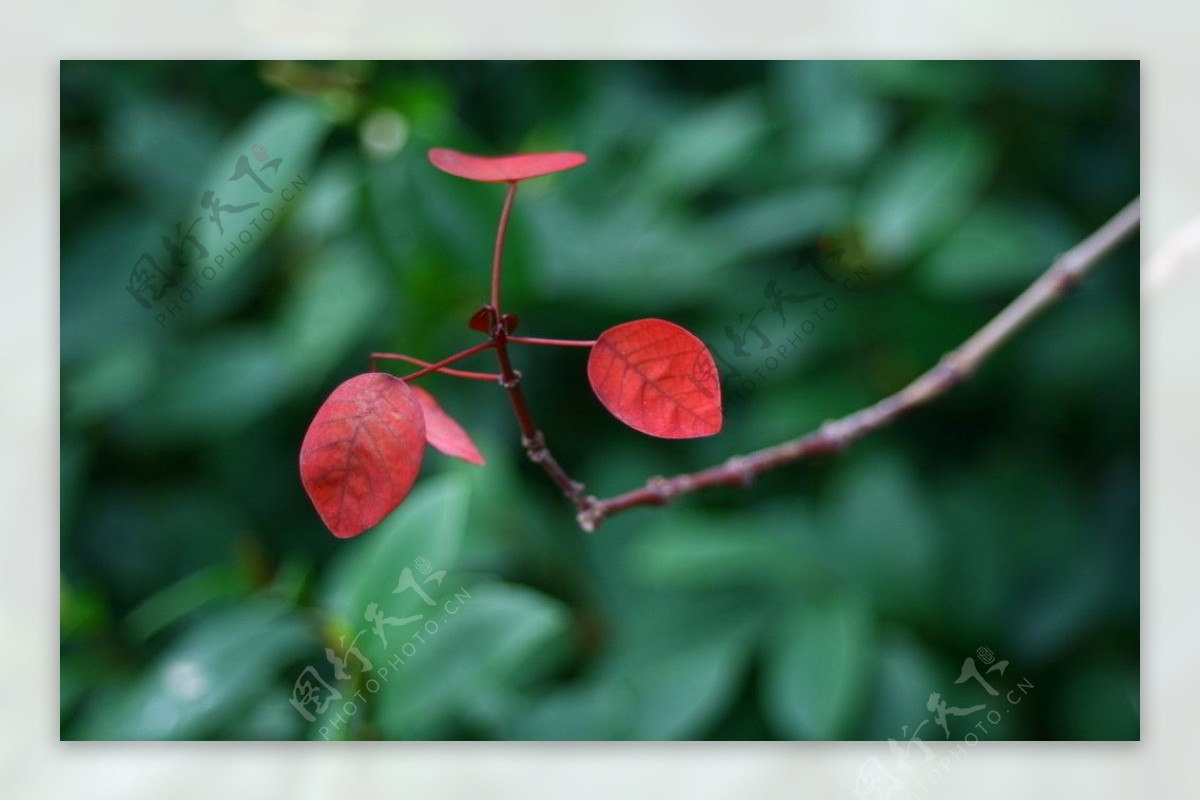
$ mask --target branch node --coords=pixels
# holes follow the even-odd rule
[[[650,476],[645,485],[648,491],[652,493],[662,502],[664,502],[677,493],[671,481],[660,475]]]
[[[588,496],[587,500],[591,502],[586,506],[578,511],[576,517],[578,524],[583,531],[587,533],[593,533],[605,517],[604,507],[595,500],[594,496]]]
[[[815,449],[817,453],[823,451],[833,453],[840,452],[846,448],[849,440],[847,423],[845,418],[837,420],[826,420],[819,429],[821,438],[825,444],[824,448]]]
[[[564,473],[564,480],[561,486],[564,493],[578,511],[589,507],[596,502],[595,496],[585,495],[586,485],[571,478]]]
[[[753,463],[745,456],[739,455],[727,459],[725,463],[725,468],[733,474],[734,482],[733,486],[744,487],[751,485],[755,479],[755,473],[753,469]]]
[[[971,371],[962,366],[955,351],[944,355],[935,367],[939,380],[943,382],[947,390],[952,389],[961,384],[971,377]]]
[[[544,437],[540,431],[535,431],[533,436],[526,436],[522,435],[522,444],[525,449],[530,460],[540,465],[546,458],[548,452],[545,443]]]
[[[499,379],[499,382],[502,387],[506,389],[512,389],[519,385],[523,374],[518,370],[513,370],[511,378],[505,378],[502,374]]]
[[[1051,289],[1055,294],[1060,296],[1065,295],[1077,288],[1082,281],[1083,275],[1078,269],[1072,269],[1068,263],[1064,261],[1059,264],[1063,269],[1057,270],[1052,280]]]

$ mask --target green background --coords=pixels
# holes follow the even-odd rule
[[[724,431],[700,441],[654,441],[620,425],[590,396],[581,349],[515,349],[533,411],[560,462],[602,496],[796,436],[898,389],[979,327],[1053,260],[1139,192],[1138,63],[63,63],[61,73],[61,731],[64,739],[885,739],[944,739],[926,704],[932,692],[962,709],[985,703],[1003,722],[976,729],[986,712],[949,719],[950,739],[1137,739],[1139,735],[1139,431],[1137,250],[1127,243],[1060,306],[1032,324],[960,389],[851,448],[764,476],[750,488],[693,494],[666,508],[632,510],[583,535],[569,506],[525,456],[501,388],[439,376],[422,381],[473,436],[489,463],[480,469],[429,451],[413,496],[379,527],[352,541],[336,541],[322,526],[298,482],[298,449],[308,422],[333,386],[364,370],[373,349],[436,359],[479,341],[465,321],[486,300],[491,246],[504,189],[438,173],[424,155],[436,145],[489,154],[570,148],[589,155],[587,166],[522,185],[510,229],[504,299],[526,335],[587,339],[630,318],[661,316],[689,327],[755,386],[727,381]],[[161,323],[131,297],[125,285],[143,251],[166,263],[161,238],[200,215],[204,189],[230,203],[264,199],[248,181],[227,182],[238,156],[259,144],[284,162],[267,183],[297,182],[295,195],[213,278]],[[809,318],[807,302],[769,309],[768,281],[785,293],[824,292],[838,303],[770,370],[764,360]],[[311,725],[289,704],[295,682],[310,665],[343,696]],[[392,593],[402,572],[422,558],[446,575],[429,608],[413,593]],[[853,292],[794,267],[814,255],[820,236],[846,251],[829,273],[840,282],[859,271]],[[1009,665],[986,676],[1001,695],[955,679],[980,647]],[[336,682],[326,655],[359,633],[369,672],[349,657],[350,680]],[[426,612],[420,623],[388,628],[385,648],[363,615],[372,601],[395,619]],[[740,357],[727,335],[753,316],[771,350],[750,333]],[[493,370],[486,353],[462,367]],[[228,214],[226,240],[246,225]]]

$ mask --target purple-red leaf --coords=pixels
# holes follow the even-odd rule
[[[716,434],[722,427],[721,395],[715,363],[704,343],[679,325],[658,319],[644,319],[618,325],[602,333],[589,355],[588,376],[594,392],[610,413],[631,427],[646,434],[664,438],[693,438]]]
[[[495,325],[495,311],[489,306],[483,306],[474,313],[469,321],[469,328],[478,332],[490,335]]]
[[[432,164],[443,171],[461,178],[483,182],[513,182],[541,176],[578,167],[588,160],[582,153],[572,152],[532,153],[495,157],[475,156],[450,149],[434,148],[427,154]]]
[[[485,461],[470,437],[454,419],[441,407],[432,394],[420,387],[410,386],[423,411],[425,424],[425,438],[429,445],[446,455],[458,458],[476,465],[483,465]]]
[[[425,440],[425,417],[414,390],[398,377],[375,371],[353,377],[338,386],[319,409],[306,434],[301,450],[300,467],[303,486],[328,529],[339,538],[353,537],[380,522],[405,499],[417,477],[423,460]]]

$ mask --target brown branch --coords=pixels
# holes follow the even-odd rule
[[[813,456],[841,451],[856,440],[884,426],[906,412],[935,399],[971,376],[994,351],[1075,285],[1104,259],[1122,240],[1138,228],[1140,217],[1140,202],[1137,198],[1091,235],[1055,260],[1049,269],[980,330],[941,359],[939,363],[894,394],[838,420],[825,422],[819,429],[798,438],[742,456],[734,456],[722,464],[693,473],[666,478],[653,478],[642,487],[605,500],[569,494],[578,509],[577,519],[582,529],[591,533],[609,516],[634,507],[646,505],[665,505],[680,495],[715,486],[746,486],[759,474]]]
[[[573,479],[559,464],[546,445],[544,436],[534,422],[520,384],[521,373],[513,369],[507,350],[506,335],[501,322],[494,340],[497,357],[501,370],[501,383],[507,392],[522,435],[522,443],[530,460],[541,467],[580,512],[589,507],[593,499],[585,495],[585,488],[583,484]]]
[[[500,382],[508,394],[522,437],[522,443],[530,460],[541,466],[550,478],[580,511],[591,503],[583,484],[573,479],[559,464],[546,445],[544,436],[534,421],[520,383],[521,374],[513,368],[507,347],[510,340],[508,316],[501,313],[500,293],[504,244],[517,186],[515,181],[509,183],[497,230],[493,257],[491,299],[489,316],[494,322],[487,346],[494,347],[500,369]],[[515,343],[524,339],[510,338]]]

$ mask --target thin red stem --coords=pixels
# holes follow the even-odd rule
[[[487,344],[494,347],[501,372],[500,382],[508,394],[522,437],[522,443],[530,460],[541,467],[578,509],[582,509],[588,502],[583,485],[571,478],[557,462],[547,447],[543,436],[533,419],[520,383],[521,375],[513,367],[507,351],[508,341],[519,342],[523,340],[529,344],[553,344],[576,345],[581,343],[566,341],[540,340],[509,337],[500,302],[503,252],[506,234],[517,187],[517,182],[510,182],[497,228],[492,270],[491,307],[495,322]]]
[[[498,226],[495,244],[492,269],[491,304],[498,319],[501,315],[500,296],[502,269],[502,261],[505,238],[517,187],[516,181],[510,181]]]
[[[512,343],[534,345],[570,347],[585,347],[589,348],[595,346],[597,340],[571,340],[513,336],[509,335],[506,340]]]
[[[415,372],[401,377],[404,381],[410,381],[436,371],[440,371],[444,366],[455,363],[472,355],[491,348],[495,346],[495,342],[489,340],[450,356],[438,362],[431,364],[424,368]]]
[[[433,363],[413,357],[401,354],[376,352],[370,355],[370,368],[372,372],[376,371],[375,359],[397,360],[423,367],[433,367]],[[458,370],[451,368],[439,368],[435,371],[442,374],[468,379],[498,382],[501,378],[500,374]]]

